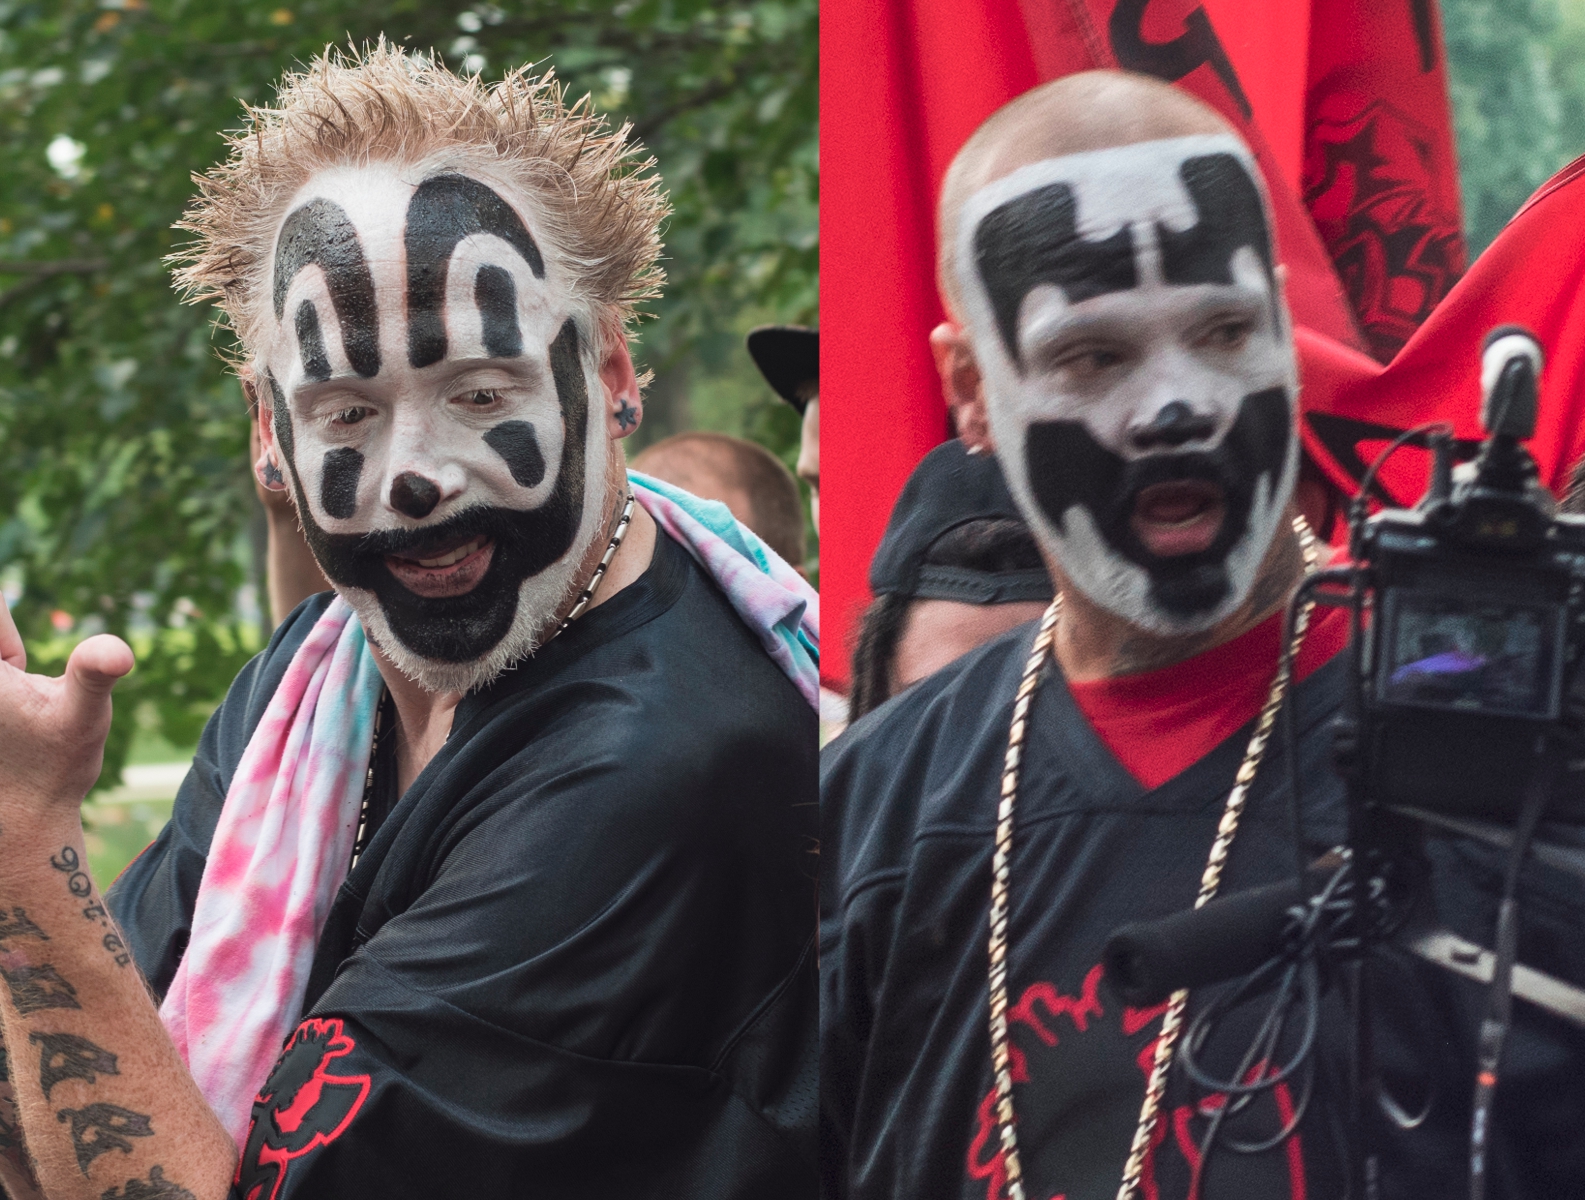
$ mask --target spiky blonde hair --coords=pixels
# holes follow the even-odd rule
[[[665,276],[659,266],[660,226],[670,209],[652,159],[630,135],[630,123],[614,131],[586,97],[569,104],[551,69],[536,77],[521,67],[493,85],[453,73],[429,56],[389,45],[383,40],[358,52],[328,49],[303,71],[283,76],[274,107],[246,106],[247,125],[228,136],[228,160],[194,179],[200,193],[176,227],[196,234],[196,240],[173,257],[176,286],[188,302],[215,300],[245,348],[257,346],[266,319],[274,238],[286,206],[312,174],[326,167],[391,161],[399,165],[442,164],[449,170],[476,169],[518,185],[532,198],[552,245],[542,248],[561,261],[576,298],[587,306],[594,352],[600,354],[607,339],[626,336],[640,302],[656,297]]]

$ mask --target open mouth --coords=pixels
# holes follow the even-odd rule
[[[1173,480],[1146,486],[1136,495],[1130,520],[1130,527],[1146,551],[1155,557],[1166,558],[1202,553],[1214,543],[1227,515],[1227,502],[1223,489],[1214,483],[1203,480]]]
[[[433,598],[463,595],[475,588],[488,570],[495,546],[494,540],[485,534],[458,534],[443,541],[417,545],[402,555],[386,554],[386,566],[402,585],[419,596]]]

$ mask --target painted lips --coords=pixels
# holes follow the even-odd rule
[[[1226,499],[1222,488],[1206,480],[1173,480],[1150,485],[1140,490],[1135,499],[1130,520],[1131,529],[1145,550],[1157,558],[1168,558],[1205,552],[1214,543],[1227,515]]]
[[[416,595],[428,598],[460,596],[472,591],[483,578],[489,567],[495,547],[493,539],[480,535],[472,535],[448,545],[422,547],[420,555],[385,555],[385,564],[401,584]]]

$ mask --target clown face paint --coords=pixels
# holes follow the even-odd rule
[[[582,559],[610,516],[610,448],[601,411],[602,386],[571,295],[533,233],[533,208],[512,188],[455,173],[430,174],[380,164],[316,173],[289,205],[277,239],[272,286],[274,325],[259,356],[262,389],[272,405],[274,437],[311,548],[327,576],[354,607],[370,636],[403,672],[431,690],[470,690],[534,649],[580,584]]]
[[[1137,627],[1161,634],[1201,633],[1222,621],[1246,601],[1292,492],[1299,458],[1293,415],[1298,386],[1291,337],[1272,268],[1270,231],[1254,165],[1243,144],[1226,134],[1160,140],[1045,160],[1024,167],[973,194],[963,209],[954,250],[968,336],[983,374],[989,423],[1010,486],[1033,529],[1077,589]]]

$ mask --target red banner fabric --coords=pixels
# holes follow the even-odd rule
[[[1096,67],[1120,67],[1166,78],[1215,106],[1247,139],[1266,174],[1294,324],[1341,362],[1397,348],[1452,283],[1463,257],[1435,0],[1373,5],[1371,0],[1298,0],[1276,7],[1247,0],[955,0],[845,0],[822,11],[822,599],[827,683],[843,687],[852,630],[868,598],[867,567],[900,487],[923,453],[951,433],[926,337],[943,316],[934,280],[934,204],[946,166],[973,129],[997,107],[1041,81]],[[1324,215],[1325,242],[1300,197],[1299,185]],[[1429,45],[1431,70],[1419,70]]]
[[[1386,366],[1301,329],[1298,336],[1305,390],[1303,419],[1307,444],[1340,485],[1348,486],[1397,433],[1436,418],[1450,422],[1457,438],[1472,443],[1480,438],[1479,356],[1484,335],[1500,323],[1522,324],[1537,335],[1545,352],[1538,429],[1529,446],[1539,465],[1541,481],[1559,495],[1567,486],[1572,468],[1585,451],[1585,308],[1576,301],[1585,289],[1585,244],[1576,217],[1585,201],[1585,162],[1582,158],[1564,169],[1537,192],[1414,334],[1401,352]],[[1426,487],[1428,462],[1423,451],[1405,450],[1396,454],[1382,474],[1383,498],[1403,506],[1414,502]]]

